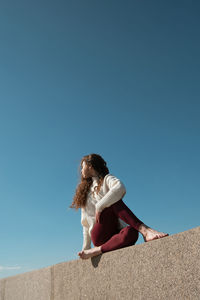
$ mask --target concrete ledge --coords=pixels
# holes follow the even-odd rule
[[[185,299],[200,300],[200,226],[193,229],[161,239],[146,243],[110,252],[86,261],[78,260],[61,263],[50,267],[6,278],[0,280],[0,300],[45,300],[110,299],[127,299],[152,299],[156,300],[177,299],[183,300]]]
[[[18,275],[1,280],[0,281],[0,300],[8,299],[13,300],[26,300],[30,299],[45,300],[51,299],[51,278],[52,280],[51,271],[51,267],[50,267]]]

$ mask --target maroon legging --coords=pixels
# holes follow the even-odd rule
[[[99,222],[95,224],[92,230],[91,234],[91,238],[94,246],[101,246],[102,253],[130,246],[135,244],[138,238],[138,229],[141,224],[143,224],[133,213],[125,204],[121,199],[109,207],[104,209],[101,213]],[[119,231],[118,226],[118,218],[122,219],[122,220],[131,225],[124,228]]]

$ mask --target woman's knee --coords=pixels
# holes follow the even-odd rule
[[[91,232],[91,238],[92,242],[94,245],[95,246],[100,246],[100,237],[97,233],[96,235],[95,232],[93,232],[95,233]]]
[[[99,227],[97,226],[93,228],[92,232],[91,233],[91,238],[92,242],[94,245],[95,246],[101,246],[103,243],[104,242],[102,238],[104,237],[104,236],[101,231],[102,230],[100,230],[97,228],[96,227]]]

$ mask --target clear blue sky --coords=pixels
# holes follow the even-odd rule
[[[156,229],[173,234],[199,226],[200,196],[200,59],[200,5],[199,1],[148,1],[111,1],[83,0],[69,1],[64,0],[52,1],[2,0],[0,6],[0,35],[1,39],[0,56],[0,232],[1,239],[0,256],[0,277],[5,277],[77,258],[77,252],[82,248],[82,228],[80,222],[80,213],[68,208],[72,200],[78,180],[78,166],[82,156],[91,153],[101,154],[107,162],[111,173],[121,179],[128,190],[124,201],[143,222]],[[138,242],[143,243],[142,236]]]

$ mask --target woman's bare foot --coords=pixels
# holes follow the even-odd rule
[[[79,255],[81,259],[88,259],[95,256],[100,255],[102,253],[101,250],[101,246],[97,247],[95,247],[88,250],[83,250],[79,252],[78,251],[78,255]]]
[[[157,239],[165,237],[169,235],[170,234],[168,234],[161,232],[155,230],[149,227],[144,224],[142,224],[139,229],[139,230],[143,236],[145,242],[147,242]]]

